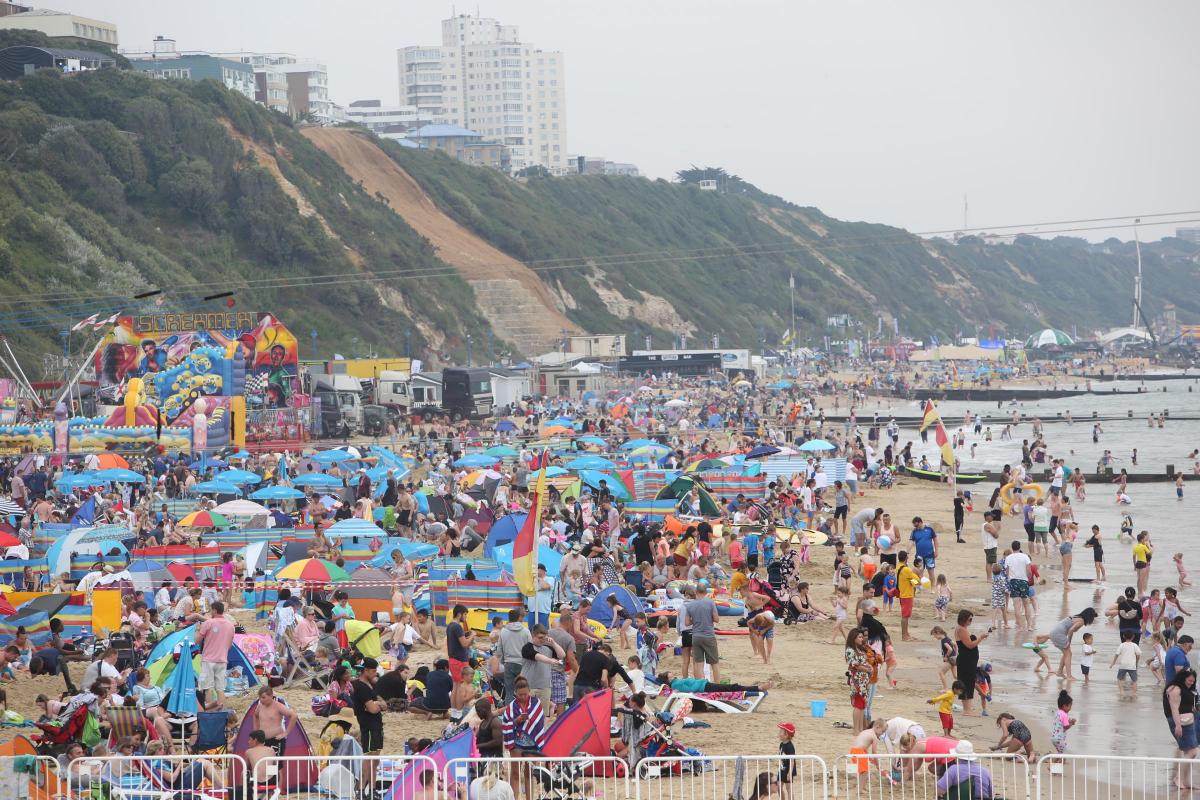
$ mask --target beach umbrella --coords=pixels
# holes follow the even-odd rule
[[[276,572],[276,578],[287,580],[300,580],[316,583],[329,583],[345,581],[349,581],[349,574],[342,568],[327,560],[311,558],[305,558],[288,564]]]
[[[705,458],[688,465],[685,469],[685,472],[698,472],[710,470],[720,470],[727,469],[729,465],[716,458]]]
[[[19,545],[21,543],[19,538],[13,534],[6,531],[0,531],[0,547],[10,547]]]
[[[259,515],[264,515],[269,513],[269,509],[262,505],[249,500],[239,499],[220,504],[213,510],[221,515],[251,517]]]
[[[303,498],[305,496],[303,492],[293,488],[284,486],[270,486],[255,491],[249,495],[250,499],[255,500],[279,501]]]
[[[189,466],[192,469],[197,470],[202,474],[212,468],[225,468],[226,462],[222,460],[204,456],[191,462]]]
[[[250,458],[251,454],[247,451],[243,449],[233,453],[227,455],[227,458],[233,460],[244,460]]]
[[[244,484],[255,484],[263,482],[262,476],[250,471],[238,469],[230,469],[218,474],[213,478],[216,480],[239,485]]]
[[[168,680],[169,691],[165,708],[177,718],[194,718],[199,710],[197,699],[197,679],[195,666],[191,651],[192,647],[189,641],[183,645],[179,661],[175,666]],[[181,750],[184,746],[183,737],[187,727],[181,726]],[[170,659],[169,655],[164,657]]]
[[[105,484],[109,481],[100,478],[97,472],[85,472],[81,473],[74,473],[65,475],[56,480],[55,484],[61,490],[66,491],[70,491],[77,488],[88,488],[94,486],[100,486]]]
[[[519,451],[508,445],[496,445],[485,450],[482,454],[495,458],[514,458],[519,455]]]
[[[567,470],[558,466],[552,466],[545,469],[545,473],[547,478],[561,476],[567,474]]]
[[[0,498],[0,514],[6,515],[13,515],[18,514],[22,515],[25,513],[25,509],[18,504],[11,500],[6,498]]]
[[[113,468],[129,468],[129,462],[122,456],[115,453],[102,453],[97,456],[97,463],[101,470]]]
[[[231,524],[222,516],[213,512],[205,511],[198,511],[187,515],[178,521],[178,526],[182,527],[203,528],[226,528]]]
[[[174,561],[166,564],[166,569],[172,576],[174,580],[182,584],[189,577],[195,582],[198,578],[195,569],[189,564],[182,562]]]
[[[297,486],[309,486],[317,488],[340,488],[344,485],[342,480],[333,476],[322,473],[307,473],[294,478],[292,483]]]
[[[102,470],[96,475],[104,480],[122,483],[130,483],[137,484],[146,482],[144,476],[127,468],[115,467]]]
[[[242,489],[234,484],[219,480],[212,480],[199,483],[195,485],[195,491],[202,494],[218,494],[239,495],[242,493]]]
[[[682,408],[690,405],[689,401],[680,398],[676,398],[666,402],[664,405],[668,408]]]
[[[793,388],[794,384],[790,381],[782,380],[769,385],[768,388],[773,389],[777,389],[784,390]]]
[[[473,454],[464,456],[453,462],[453,466],[458,467],[467,468],[486,467],[491,466],[496,463],[496,458],[482,454]]]
[[[510,420],[505,419],[500,421],[496,424],[495,429],[498,432],[509,432],[517,430],[517,425]]]
[[[351,537],[363,537],[386,536],[385,532],[372,522],[358,518],[350,518],[336,522],[324,531],[326,537],[340,538]]]
[[[607,446],[607,441],[602,437],[591,435],[579,436],[576,441],[601,447]]]
[[[341,462],[355,459],[357,457],[344,450],[336,449],[319,452],[311,456],[312,460],[325,465],[329,465]]]
[[[570,461],[565,465],[568,470],[575,470],[575,471],[587,469],[594,470],[608,470],[615,469],[616,465],[611,461],[602,457],[589,455],[576,458]]]
[[[780,448],[763,445],[756,446],[751,452],[745,455],[745,459],[751,459],[762,458],[777,454],[781,452]]]
[[[812,439],[803,443],[798,449],[803,452],[812,452],[834,450],[837,446],[823,439]]]
[[[604,480],[608,489],[617,500],[628,501],[633,499],[628,489],[617,474],[594,470],[581,470],[580,479],[585,485],[598,489],[600,485],[600,480]]]
[[[542,434],[545,435],[569,435],[575,432],[573,428],[562,425],[552,425],[543,429]]]
[[[661,443],[651,439],[643,438],[630,440],[620,445],[619,449],[624,450],[634,450],[642,447],[662,445]]]

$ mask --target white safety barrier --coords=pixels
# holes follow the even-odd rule
[[[106,756],[102,759],[85,757],[69,763],[62,796],[69,800],[85,800],[107,796],[117,800],[169,797],[183,790],[196,800],[223,800],[233,791],[244,798],[246,763],[238,754],[214,755]]]
[[[1188,798],[1196,797],[1194,792],[1179,789],[1177,777],[1182,772],[1184,786],[1195,786],[1200,780],[1200,760],[1163,757],[1129,757],[1062,754],[1042,756],[1036,764],[1036,784],[1038,796],[1041,800],[1137,800]]]
[[[748,755],[744,756],[677,756],[644,758],[637,765],[635,771],[638,800],[748,800],[753,797],[770,797],[782,800],[825,800],[829,797],[828,770],[825,761],[816,755]]]
[[[59,764],[53,757],[29,754],[17,756],[0,756],[0,798],[7,800],[29,800],[35,797],[48,797],[61,794],[58,779]]]
[[[289,797],[304,796],[318,797],[324,800],[356,800],[361,797],[382,798],[386,800],[405,800],[409,798],[438,796],[437,781],[438,769],[436,763],[428,756],[409,756],[367,755],[345,756],[330,755],[326,756],[287,756],[266,758],[256,764],[252,774],[247,777],[252,800],[282,800]],[[432,787],[423,791],[427,783]],[[370,786],[375,792],[366,791]]]
[[[447,762],[443,772],[443,791],[447,800],[476,796],[476,791],[468,791],[475,780],[484,784],[492,780],[503,781],[511,787],[516,797],[537,800],[630,800],[634,797],[629,779],[627,764],[622,758],[610,757],[575,756],[560,758],[474,758],[454,759]]]
[[[918,754],[880,754],[851,754],[839,757],[835,762],[833,795],[840,800],[929,800],[946,797],[948,788],[964,775],[972,775],[977,770],[982,770],[986,776],[984,783],[991,786],[991,794],[981,794],[975,790],[961,796],[982,800],[993,797],[1008,800],[1028,800],[1032,788],[1029,764],[1019,755],[982,753],[958,765],[953,757]]]

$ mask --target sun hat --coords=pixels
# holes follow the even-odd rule
[[[967,740],[960,740],[955,746],[950,749],[949,753],[959,759],[971,761],[977,759],[972,743]]]
[[[778,728],[782,730],[787,733],[790,737],[794,737],[796,733],[796,726],[792,723],[789,722],[779,723]]]

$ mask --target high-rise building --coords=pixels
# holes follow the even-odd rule
[[[6,3],[5,13],[0,14],[0,29],[24,29],[40,31],[53,39],[76,40],[84,44],[91,42],[102,44],[113,50],[119,45],[117,28],[115,24],[69,13],[44,8],[30,9],[13,13],[14,9],[24,7]]]
[[[564,59],[562,52],[540,50],[520,39],[517,26],[501,25],[497,20],[467,15],[459,15],[442,21],[442,46],[409,46],[398,50],[398,61],[401,105],[412,105],[441,123],[464,127],[505,144],[511,152],[513,170],[539,164],[555,174],[567,173],[567,130]]]
[[[256,99],[261,103],[298,119],[305,118],[321,125],[332,125],[340,121],[328,96],[328,72],[325,65],[310,59],[299,59],[293,54],[237,52],[222,55],[249,65],[254,69],[256,84]]]
[[[123,52],[134,69],[165,79],[203,80],[214,79],[251,100],[256,99],[254,72],[249,66],[238,61],[202,52],[181,52],[177,50],[175,40],[161,36],[154,39],[152,51],[142,52]]]

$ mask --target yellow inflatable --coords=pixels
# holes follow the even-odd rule
[[[1004,514],[1009,514],[1015,500],[1014,499],[1013,491],[1016,486],[1012,483],[1008,483],[1003,486],[1000,491],[1000,497],[1002,501],[1002,509]],[[1037,483],[1026,483],[1023,487],[1024,497],[1031,493],[1035,496],[1035,500],[1041,500],[1044,496],[1044,491]]]

